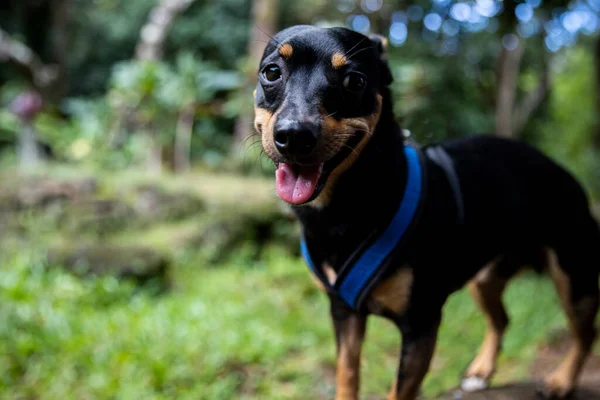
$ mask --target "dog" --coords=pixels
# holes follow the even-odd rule
[[[302,226],[302,250],[318,285],[327,292],[337,347],[336,400],[358,399],[359,363],[367,316],[374,314],[390,319],[399,329],[403,337],[398,371],[388,399],[415,400],[434,353],[442,307],[450,294],[466,285],[487,319],[487,330],[479,352],[465,371],[461,386],[468,391],[487,388],[496,368],[496,361],[508,320],[501,298],[508,280],[525,266],[548,272],[553,279],[569,322],[574,343],[564,361],[541,385],[540,393],[549,398],[562,399],[572,394],[596,335],[594,320],[599,306],[600,229],[590,213],[585,192],[571,175],[532,147],[517,141],[482,135],[421,147],[411,143],[395,120],[389,86],[393,78],[386,60],[385,39],[375,36],[368,37],[348,29],[294,26],[277,33],[268,43],[261,59],[255,95],[255,129],[260,136],[265,154],[276,164],[276,194],[291,206]]]

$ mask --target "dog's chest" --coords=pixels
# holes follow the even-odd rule
[[[382,314],[387,311],[397,315],[402,315],[409,305],[414,279],[414,275],[410,266],[406,265],[400,268],[390,277],[378,283],[373,289],[366,300],[366,304],[368,311],[374,314]],[[335,284],[337,277],[335,270],[327,264],[323,264],[323,271],[328,281],[332,286]],[[313,275],[315,281],[321,290],[326,290],[322,283]]]

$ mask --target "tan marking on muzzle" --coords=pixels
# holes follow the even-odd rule
[[[273,135],[275,122],[279,113],[279,109],[277,112],[273,113],[263,108],[255,107],[255,115],[254,126],[256,130],[261,136],[263,148],[267,156],[273,160],[277,158],[277,151],[273,139]]]
[[[334,69],[339,69],[346,65],[347,63],[347,59],[345,55],[341,53],[335,53],[332,57],[331,62]]]
[[[279,53],[283,58],[288,59],[293,55],[293,47],[288,43],[284,43],[286,44],[281,45],[278,50]]]
[[[273,116],[271,112],[265,109],[258,107],[254,108],[255,113],[254,126],[257,133],[262,134],[264,129],[270,122]]]
[[[322,122],[322,134],[325,139],[325,151],[333,156],[343,149],[348,139],[358,131],[364,135],[360,141],[352,150],[348,157],[335,167],[328,178],[324,188],[316,199],[308,204],[320,208],[324,206],[329,202],[333,188],[340,175],[353,165],[368,142],[371,138],[379,120],[381,112],[382,98],[378,93],[377,98],[377,108],[375,112],[368,116],[357,118],[350,118],[338,120],[331,116],[324,118]]]

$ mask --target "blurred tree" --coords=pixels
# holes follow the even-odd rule
[[[39,166],[43,159],[44,153],[35,128],[33,122],[35,118],[42,109],[43,102],[41,93],[49,94],[55,89],[60,78],[60,68],[55,65],[46,65],[40,59],[29,47],[10,37],[7,33],[0,29],[0,59],[4,58],[12,61],[26,69],[30,76],[31,84],[38,89],[22,91],[12,100],[8,108],[13,114],[17,116],[20,123],[17,134],[18,138],[17,150],[20,170],[30,170]]]
[[[278,5],[278,0],[252,0],[250,38],[247,45],[247,55],[243,67],[246,83],[244,92],[249,95],[255,84],[258,64],[267,42],[270,40],[270,36],[276,33],[277,29]],[[235,125],[233,146],[234,152],[238,150],[246,137],[253,132],[252,123],[252,110],[242,109],[239,117]]]
[[[55,103],[59,101],[66,95],[68,88],[68,63],[69,33],[71,0],[26,0],[20,1],[10,0],[6,5],[6,17],[0,19],[0,25],[7,26],[8,32],[0,32],[0,42],[4,42],[4,50],[11,50],[9,58],[26,69],[26,79],[38,89],[49,103]],[[22,38],[22,43],[9,36],[12,35]]]
[[[31,84],[40,90],[44,92],[50,91],[57,79],[59,74],[57,66],[53,64],[48,65],[43,62],[40,58],[31,48],[10,36],[8,33],[0,29],[0,59],[9,60],[26,69],[30,77]]]
[[[498,94],[496,98],[495,127],[496,136],[511,137],[514,135],[513,126],[513,114],[515,110],[515,106],[517,91],[517,86],[520,69],[520,63],[526,46],[521,42],[517,36],[513,34],[506,35],[504,41],[512,43],[504,44],[499,59],[499,65],[497,74],[498,86]]]
[[[233,71],[220,70],[213,63],[207,62],[189,53],[181,53],[177,58],[174,69],[169,74],[164,76],[158,94],[159,101],[167,108],[177,115],[173,152],[173,166],[175,171],[182,172],[188,171],[190,167],[191,147],[192,136],[197,117],[208,118],[214,115],[217,104],[216,98],[219,93],[239,89],[241,81],[239,74]]]
[[[156,61],[162,59],[164,48],[164,44],[171,26],[178,15],[184,11],[195,0],[160,0],[158,4],[150,11],[147,22],[142,28],[140,32],[140,40],[136,48],[136,58],[141,62]],[[146,130],[150,135],[150,139],[151,145],[149,149],[148,162],[148,169],[152,172],[160,172],[162,168],[162,159],[163,147],[161,142],[158,137],[158,133],[151,130]],[[187,103],[182,109],[182,116],[180,119],[180,136],[185,135],[186,139],[180,138],[179,142],[183,141],[186,142],[185,147],[189,150],[189,143],[188,132],[191,132],[193,126],[194,104],[186,98]],[[180,154],[176,158],[179,162],[183,162]],[[180,143],[180,147],[185,145]],[[185,149],[179,149],[183,152]]]
[[[142,28],[140,32],[140,40],[136,48],[136,58],[139,60],[159,60],[163,58],[164,45],[171,26],[177,16],[187,9],[194,0],[161,0],[150,12],[146,23]]]
[[[146,168],[151,173],[159,173],[162,169],[162,149],[169,135],[168,116],[160,103],[159,94],[161,81],[169,74],[168,68],[163,62],[150,60],[140,61],[134,60],[118,64],[115,68],[111,83],[112,87],[109,96],[111,103],[116,114],[116,130],[119,136],[127,136],[131,133],[142,134],[146,140]],[[117,141],[121,142],[126,140],[120,137]]]
[[[596,133],[594,143],[600,152],[600,38],[597,38],[595,44],[595,64],[596,86]]]
[[[33,121],[42,108],[43,103],[41,95],[35,91],[27,91],[19,94],[10,104],[9,109],[18,117],[21,122],[21,131],[19,135],[18,156],[20,169],[23,171],[31,170],[39,166],[43,159],[43,154],[37,138],[37,133]]]

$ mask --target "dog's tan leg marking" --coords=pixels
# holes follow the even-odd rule
[[[327,291],[326,287],[323,284],[320,279],[315,276],[315,275],[311,273],[310,275],[312,278],[316,286],[322,291]]]
[[[400,366],[400,370],[397,376],[402,376],[402,380],[396,379],[388,396],[388,400],[413,400],[417,398],[421,384],[428,370],[435,348],[437,337],[437,325],[432,331],[427,334],[420,337],[404,349]]]
[[[323,271],[330,285],[334,285],[337,279],[337,275],[335,269],[328,264],[326,262],[323,266]]]
[[[358,398],[360,371],[360,361],[361,349],[364,338],[366,326],[366,317],[351,313],[344,320],[334,322],[336,330],[337,352],[336,387],[336,400],[357,400]]]
[[[594,339],[594,321],[598,306],[598,299],[590,297],[584,298],[576,302],[573,301],[570,278],[560,267],[556,253],[549,249],[548,254],[548,269],[559,295],[563,307],[567,315],[571,332],[574,340],[565,358],[558,368],[545,379],[545,396],[552,398],[563,398],[569,395],[575,387],[580,374],[591,349]]]
[[[413,276],[412,269],[408,268],[401,268],[396,274],[377,285],[372,292],[368,301],[368,306],[371,311],[375,313],[379,313],[386,309],[399,315],[403,313],[408,305],[410,297],[413,280]]]
[[[506,279],[498,277],[496,273],[496,262],[492,262],[478,273],[468,284],[470,293],[486,317],[487,329],[479,352],[467,369],[462,385],[464,391],[473,391],[485,388],[496,369],[497,358],[501,345],[503,334],[508,324],[508,318],[502,302],[502,295],[507,283]]]
[[[334,285],[337,278],[337,275],[335,271],[330,265],[324,263],[323,267],[323,271],[330,285]],[[326,287],[323,284],[319,278],[315,275],[311,273],[311,276],[316,284],[320,290],[325,291],[327,291]]]

